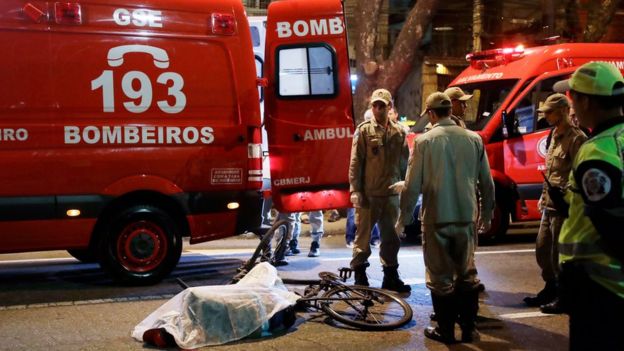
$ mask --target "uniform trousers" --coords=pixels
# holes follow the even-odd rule
[[[379,255],[383,267],[393,267],[398,266],[398,261],[397,257],[400,246],[400,239],[395,232],[394,227],[399,215],[399,199],[398,195],[389,195],[391,196],[366,197],[365,204],[361,207],[356,209],[356,224],[357,228],[354,242],[353,257],[350,264],[351,268],[355,268],[362,265],[368,265],[368,259],[371,254],[370,240],[373,227],[377,223],[380,234],[380,242]]]
[[[566,262],[561,272],[560,279],[562,288],[560,300],[565,311],[569,316],[569,350],[574,351],[597,350],[624,350],[623,318],[624,314],[624,298],[617,295],[590,278],[581,265],[574,262]]]
[[[542,277],[544,281],[550,281],[556,279],[559,272],[558,253],[558,239],[561,228],[565,218],[559,215],[554,211],[544,209],[536,242],[536,259],[538,264],[542,271]]]
[[[439,296],[446,296],[452,294],[455,290],[468,291],[475,289],[479,283],[474,263],[475,235],[475,225],[472,221],[468,223],[422,224],[422,231],[423,235],[422,242],[426,273],[426,285],[433,293]]]

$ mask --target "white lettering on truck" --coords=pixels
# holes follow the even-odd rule
[[[309,184],[310,182],[310,177],[308,176],[306,177],[299,177],[291,178],[275,179],[272,183],[276,186],[291,185],[305,184]]]
[[[353,135],[350,128],[346,127],[341,127],[339,128],[333,128],[311,129],[307,129],[304,134],[304,141],[313,140],[329,140],[336,139],[353,138]]]
[[[113,14],[113,18],[115,23],[121,26],[127,26],[131,24],[138,27],[144,27],[146,26],[156,28],[162,28],[163,26],[161,22],[162,20],[162,12],[153,10],[145,9],[138,9],[131,12],[128,9],[120,8],[115,10]]]
[[[0,141],[26,141],[28,138],[28,132],[26,129],[22,128],[12,129],[14,128],[0,128]]]
[[[213,128],[208,126],[199,128],[193,127],[151,126],[87,126],[82,128],[77,126],[64,126],[64,144],[80,144],[81,142],[87,144],[199,144],[210,144],[214,142]]]
[[[293,34],[298,37],[329,35],[338,35],[344,33],[344,26],[340,17],[334,17],[336,18],[324,19],[312,19],[308,21],[302,20],[298,20],[291,24],[290,22],[277,22],[277,32],[279,38],[287,38],[292,36]]]

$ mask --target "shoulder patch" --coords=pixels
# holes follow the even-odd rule
[[[583,191],[589,201],[596,202],[603,200],[611,191],[612,185],[610,177],[603,171],[599,169],[595,168],[589,168],[583,173],[582,178],[582,185]]]

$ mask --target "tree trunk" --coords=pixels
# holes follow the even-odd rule
[[[424,35],[437,8],[438,0],[419,0],[409,13],[395,43],[389,58],[382,62],[377,62],[374,58],[374,45],[377,35],[376,25],[382,0],[361,0],[357,3],[360,11],[357,15],[359,37],[356,49],[356,57],[358,77],[358,83],[355,95],[355,116],[357,123],[361,122],[368,104],[368,100],[373,90],[379,88],[386,88],[395,96],[398,89],[410,73],[414,65],[420,65],[421,61],[416,59]]]
[[[483,30],[483,21],[482,21],[484,10],[484,6],[482,0],[474,0],[473,3],[473,47],[472,51],[474,52],[481,51],[482,49],[481,37]]]
[[[374,89],[379,63],[375,61],[374,53],[375,45],[377,41],[377,24],[382,3],[382,0],[358,0],[357,4],[356,25],[356,29],[358,34],[356,46],[356,70],[358,79],[355,94],[354,106],[356,125],[362,122],[364,113],[367,108],[370,93]]]
[[[583,33],[583,42],[598,42],[603,38],[606,33],[621,0],[603,0],[601,1],[589,1],[588,18],[586,27]]]

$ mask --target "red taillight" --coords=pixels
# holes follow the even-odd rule
[[[210,25],[212,33],[216,35],[231,35],[235,34],[236,30],[236,22],[235,18],[233,14],[213,13],[211,19]]]
[[[55,20],[57,24],[72,24],[74,25],[82,23],[81,14],[81,9],[80,4],[76,3],[64,2],[56,2],[54,6],[55,6]]]
[[[249,144],[248,145],[248,184],[250,188],[255,188],[260,189],[262,186],[263,175],[262,172],[262,145],[261,132],[260,128],[253,128],[250,132],[251,135]]]

